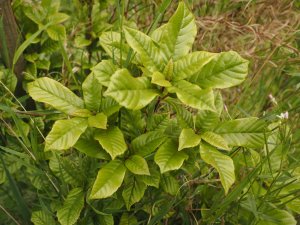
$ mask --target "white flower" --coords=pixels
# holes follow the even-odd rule
[[[288,119],[289,115],[287,110],[286,112],[279,114],[281,115],[276,115],[278,118],[283,119]]]

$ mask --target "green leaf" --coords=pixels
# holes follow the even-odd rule
[[[179,151],[185,148],[195,147],[195,146],[199,145],[201,138],[199,135],[195,134],[195,132],[190,128],[185,128],[187,129],[182,129],[181,133],[179,137],[179,145],[178,149]]]
[[[116,71],[114,75],[111,77],[111,81],[107,90],[104,95],[108,96],[113,97],[119,104],[129,109],[137,110],[142,108],[149,104],[158,94],[156,90],[150,88],[150,84],[149,80],[145,77],[134,78],[127,69],[121,69]]]
[[[179,169],[182,165],[184,161],[184,160],[188,158],[188,155],[181,151],[178,151],[178,146],[176,142],[172,140],[168,140],[158,149],[154,157],[154,160],[156,163],[160,168],[161,173],[164,173],[168,171]]]
[[[257,225],[296,225],[297,223],[297,222],[293,216],[293,215],[288,212],[289,211],[279,209],[274,206],[272,207],[273,208],[269,207],[264,211],[263,217],[264,216],[261,220],[257,222]]]
[[[69,192],[67,197],[64,202],[63,206],[57,212],[58,221],[62,224],[67,225],[71,225],[75,224],[79,217],[84,205],[84,194],[82,189],[80,188],[74,188]]]
[[[229,189],[234,182],[235,180],[234,166],[233,161],[230,157],[225,155],[221,153],[212,146],[204,143],[202,142],[200,145],[200,153],[201,157],[204,161],[205,162],[211,165],[218,171],[221,182],[226,194],[227,194]]]
[[[65,40],[66,38],[66,30],[64,26],[59,24],[55,24],[57,25],[51,25],[46,29],[47,33],[52,40],[58,41]]]
[[[128,215],[128,213],[123,213],[120,219],[119,225],[137,225],[138,223],[138,222],[135,216],[133,215]]]
[[[166,174],[162,175],[161,180],[161,186],[163,190],[167,193],[172,194],[170,195],[175,195],[177,194],[179,190],[179,186],[178,182],[174,177],[170,175],[164,175]]]
[[[110,97],[105,97],[107,98],[102,99],[101,104],[101,110],[105,115],[109,116],[117,112],[118,112],[121,107],[118,103],[118,102],[114,100],[114,99]]]
[[[206,110],[215,111],[214,99],[214,95],[212,90],[210,89],[202,89],[198,86],[194,84],[188,82],[184,80],[182,80],[172,84],[175,86],[167,89],[171,92],[176,92],[176,94],[179,100],[183,103],[191,107],[201,110]]]
[[[85,107],[91,111],[98,112],[101,104],[102,88],[101,84],[95,76],[94,73],[91,73],[91,74],[87,76],[82,85],[83,96],[84,98]]]
[[[178,60],[174,62],[173,80],[180,80],[188,78],[192,76],[198,72],[208,63],[214,58],[215,58],[217,54],[203,51],[197,51],[199,52],[194,52],[184,56]]]
[[[159,47],[150,37],[143,33],[137,30],[130,28],[126,28],[124,29],[125,37],[127,42],[133,50],[137,52],[140,57],[143,64],[150,72],[160,71],[160,68],[164,65],[159,54]]]
[[[205,141],[213,146],[214,146],[220,149],[226,150],[230,150],[230,149],[227,144],[226,140],[221,136],[213,132],[208,131],[201,134],[201,138]]]
[[[126,145],[122,131],[117,127],[115,127],[105,130],[99,130],[95,135],[95,139],[98,140],[101,145],[110,155],[113,160],[116,156],[123,154],[127,149],[127,145]]]
[[[94,140],[95,139],[88,139],[80,138],[76,143],[74,146],[77,150],[87,155],[87,156],[102,159],[109,160],[110,158],[109,154],[100,146],[99,142]]]
[[[168,23],[165,25],[164,32],[162,32],[162,36],[160,41],[162,50],[165,55],[168,59],[173,58],[174,61],[185,55],[191,50],[195,37],[196,37],[197,29],[194,17],[192,13],[188,9],[183,2],[180,2],[176,11],[170,19]]]
[[[132,148],[135,153],[142,156],[146,156],[152,153],[153,152],[165,141],[166,137],[164,136],[163,132],[159,131],[151,131],[153,132],[148,132],[139,136],[136,138],[131,142],[131,146]]]
[[[150,175],[150,174],[147,162],[144,158],[138,155],[134,155],[125,161],[125,165],[129,171],[133,173],[133,174],[142,175]]]
[[[253,117],[245,118],[228,121],[219,124],[214,131],[225,139],[229,146],[239,146],[253,148],[258,148],[263,146],[265,141],[264,138],[265,127],[265,123],[257,118]]]
[[[239,84],[243,82],[248,73],[248,61],[239,56],[236,52],[230,51],[228,52],[223,52],[221,53],[202,68],[200,72],[191,77],[190,81],[199,85],[204,88],[226,88],[234,86]]]
[[[150,171],[150,175],[143,175],[139,176],[139,179],[145,183],[146,185],[151,186],[158,188],[159,188],[160,178],[160,173],[158,169],[159,168],[157,168],[153,166],[151,168],[151,165],[149,169]]]
[[[88,120],[88,124],[91,128],[92,127],[103,129],[106,129],[107,123],[107,116],[103,113],[99,113],[94,116],[89,117]]]
[[[31,218],[31,222],[35,225],[56,225],[56,223],[54,219],[51,215],[51,214],[48,213],[42,210],[38,211],[34,211],[32,214]]]
[[[127,210],[130,210],[130,207],[135,203],[141,200],[141,199],[144,195],[146,188],[147,190],[147,185],[138,179],[134,177],[125,187],[122,193],[123,198],[125,202]]]
[[[72,115],[79,111],[84,109],[84,102],[77,96],[71,91],[58,82],[52,79],[45,77],[36,80],[28,84],[28,90],[29,94],[34,100],[46,103],[50,105],[58,110],[70,115]]]
[[[93,186],[90,197],[92,199],[100,199],[109,197],[117,191],[117,190],[121,185],[125,176],[126,168],[123,163],[119,160],[112,160],[107,164],[99,171],[96,179]]]
[[[173,85],[169,82],[169,81],[165,79],[164,75],[161,73],[156,71],[156,73],[155,71],[152,75],[152,78],[151,83],[164,87],[169,87]]]
[[[99,81],[100,84],[106,87],[110,86],[109,85],[111,76],[116,72],[118,67],[110,60],[103,60],[95,66],[91,68],[91,74],[93,74],[95,78]]]
[[[52,15],[48,17],[50,23],[51,21],[53,24],[57,24],[62,23],[69,19],[69,15],[62,13],[56,13],[54,14],[50,14]]]
[[[195,117],[195,128],[198,130],[206,131],[214,129],[220,121],[220,119],[218,113],[207,110],[199,110]]]
[[[48,135],[47,134],[46,140],[45,151],[50,150],[62,150],[67,149],[73,146],[77,141],[81,135],[86,129],[88,125],[87,120],[84,118],[71,118],[73,119],[63,120],[59,120],[55,122],[52,129]]]
[[[114,225],[114,219],[112,215],[99,215],[100,219],[100,225]]]

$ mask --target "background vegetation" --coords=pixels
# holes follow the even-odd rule
[[[265,139],[265,147],[259,151],[243,148],[230,153],[235,165],[236,182],[225,196],[218,175],[209,167],[203,167],[198,175],[209,174],[200,180],[183,174],[173,174],[177,183],[171,187],[161,187],[165,193],[150,197],[129,210],[116,198],[110,201],[90,201],[87,195],[84,200],[76,199],[72,217],[76,217],[76,205],[83,206],[77,224],[242,224],[294,224],[300,220],[300,113],[300,71],[299,44],[300,2],[295,0],[190,0],[184,2],[195,15],[198,31],[192,50],[215,52],[234,50],[244,58],[250,61],[248,78],[240,86],[222,90],[225,109],[221,119],[231,119],[256,116],[268,122],[270,129],[275,132]],[[33,102],[28,94],[15,96],[15,89],[17,81],[10,69],[4,66],[5,58],[2,54],[0,77],[0,201],[0,224],[58,224],[56,210],[66,203],[71,190],[78,196],[73,188],[79,186],[88,189],[88,185],[94,180],[99,168],[99,160],[73,149],[62,154],[44,152],[44,138],[50,131],[54,121],[65,117],[60,112]],[[79,87],[95,65],[108,57],[101,43],[101,35],[106,31],[120,31],[124,25],[135,27],[149,34],[157,27],[167,22],[174,13],[178,5],[177,1],[128,0],[122,1],[115,0],[97,1],[58,0],[54,1],[14,0],[12,6],[22,34],[24,51],[23,55],[26,61],[23,84],[25,91],[28,83],[40,77],[51,77],[80,95]],[[23,52],[17,50],[15,58]],[[51,21],[51,27],[43,27]],[[129,121],[137,118],[127,117]]]

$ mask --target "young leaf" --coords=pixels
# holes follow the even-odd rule
[[[145,190],[147,189],[147,185],[138,179],[134,177],[125,187],[122,193],[123,198],[125,202],[127,210],[130,210],[130,207],[135,203],[141,200],[141,199],[144,195]]]
[[[234,182],[235,180],[234,166],[233,161],[230,157],[225,155],[221,153],[212,146],[202,142],[200,145],[200,153],[201,157],[204,161],[205,162],[211,165],[218,171],[221,181],[223,187],[225,191],[225,194],[227,194],[229,189]]]
[[[197,31],[195,20],[193,15],[188,9],[183,2],[180,2],[176,11],[165,26],[164,32],[162,32],[162,36],[160,41],[162,50],[167,58],[168,59],[173,58],[174,61],[185,55],[191,50]]]
[[[139,136],[133,140],[131,144],[133,151],[137,154],[142,156],[146,156],[150,154],[156,150],[165,140],[166,138],[163,133],[164,132],[158,131],[151,131],[153,132],[148,132]]]
[[[213,132],[208,131],[201,134],[201,138],[208,143],[218,148],[225,150],[230,150],[230,149],[227,144],[226,140],[221,136]]]
[[[80,188],[74,188],[69,192],[67,197],[62,207],[57,212],[58,221],[62,224],[67,225],[71,225],[75,224],[78,219],[80,215],[80,213],[84,205],[84,194],[82,189]]]
[[[248,117],[250,118],[245,118],[228,121],[219,124],[214,131],[216,133],[223,137],[227,142],[229,146],[240,146],[252,148],[258,148],[263,146],[265,141],[264,138],[265,123],[257,118],[253,117]]]
[[[214,95],[212,90],[210,89],[202,89],[198,86],[194,84],[188,82],[184,80],[182,80],[172,84],[175,86],[167,89],[171,92],[176,92],[178,99],[183,103],[191,107],[201,110],[206,110],[215,111],[214,99]]]
[[[184,130],[183,128],[179,137],[179,145],[178,149],[179,151],[185,148],[195,147],[195,146],[199,145],[201,138],[199,135],[195,134],[195,132],[190,128],[185,128]]]
[[[92,199],[100,199],[109,197],[117,191],[117,190],[121,185],[125,176],[126,168],[121,160],[112,160],[107,164],[99,171],[96,179],[93,186],[90,197]]]
[[[52,129],[48,135],[47,134],[46,140],[45,151],[50,150],[62,150],[67,149],[73,146],[77,141],[81,135],[86,129],[88,125],[87,120],[88,119],[82,118],[71,118],[73,119],[63,120],[59,120],[55,122]]]
[[[83,93],[84,101],[86,108],[90,110],[91,111],[98,112],[101,104],[102,88],[101,84],[100,83],[93,73],[89,74],[82,85],[82,89]]]
[[[156,163],[160,168],[161,173],[164,173],[168,171],[179,169],[182,165],[184,161],[184,160],[188,158],[188,155],[181,151],[177,151],[178,147],[176,142],[172,140],[168,140],[158,149],[155,155],[154,160]]]
[[[89,117],[88,120],[88,124],[91,128],[92,127],[103,129],[106,129],[107,123],[107,116],[103,113],[99,113],[94,116]]]
[[[51,214],[48,213],[44,211],[40,210],[41,211],[34,211],[31,216],[31,222],[35,225],[56,225],[56,223],[54,219],[51,215]]]
[[[160,68],[164,65],[159,54],[159,48],[158,46],[150,37],[143,33],[137,30],[130,28],[126,28],[124,29],[125,37],[127,42],[133,50],[137,52],[140,57],[143,64],[150,72],[160,71]]]
[[[234,86],[239,84],[244,81],[245,77],[247,76],[248,70],[248,61],[239,56],[236,52],[230,51],[228,52],[223,52],[221,53],[202,68],[200,72],[191,77],[190,81],[199,85],[204,88],[226,88]]]
[[[119,104],[129,109],[137,110],[142,108],[149,104],[158,94],[156,90],[150,88],[150,84],[149,80],[145,77],[135,78],[131,75],[127,69],[121,69],[117,71],[111,78],[109,86],[105,94],[107,96],[113,97]]]
[[[144,158],[138,155],[134,155],[125,161],[125,165],[129,171],[133,173],[133,174],[142,175],[150,175],[150,174],[147,162]]]
[[[92,72],[91,72],[101,85],[108,87],[109,85],[111,76],[112,76],[117,69],[117,66],[110,60],[103,60],[95,66],[91,68]]]
[[[36,80],[28,84],[28,90],[29,94],[34,100],[46,103],[50,105],[58,110],[70,115],[74,114],[77,111],[84,109],[84,102],[77,96],[71,91],[58,82],[52,79],[45,77]]]
[[[122,131],[117,127],[115,127],[105,130],[99,130],[95,135],[95,139],[98,140],[101,145],[110,155],[113,160],[116,156],[123,154],[127,149],[127,145],[126,145]]]
[[[152,74],[152,78],[151,83],[158,85],[162,87],[169,87],[173,85],[167,80],[165,78],[163,74],[157,71]]]
[[[178,60],[174,62],[173,80],[180,80],[188,78],[192,76],[198,72],[208,63],[215,57],[217,56],[215,55],[217,54],[203,51],[197,51],[199,52],[194,52],[184,56]]]

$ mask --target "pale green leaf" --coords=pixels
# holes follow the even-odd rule
[[[127,210],[130,210],[130,207],[135,203],[141,200],[141,199],[144,195],[144,193],[147,187],[147,185],[135,177],[133,177],[128,183],[125,187],[122,193],[123,199],[124,199]]]
[[[105,97],[107,98],[102,99],[101,104],[101,110],[105,115],[109,116],[117,112],[118,112],[121,107],[118,102],[114,100],[114,99],[110,97]]]
[[[97,80],[98,80],[101,85],[108,87],[108,84],[109,86],[111,76],[114,74],[118,67],[110,60],[103,60],[95,66],[91,68],[91,75],[92,73]]]
[[[183,128],[179,137],[179,145],[178,149],[179,151],[185,148],[195,147],[195,146],[199,145],[201,138],[201,137],[194,132],[193,129],[189,128],[185,128],[184,130]]]
[[[66,30],[64,26],[60,24],[55,24],[57,25],[52,25],[48,26],[47,30],[46,28],[47,33],[51,39],[56,41],[65,40],[66,38]]]
[[[219,152],[216,148],[212,146],[202,142],[200,145],[200,153],[201,157],[204,161],[212,166],[218,171],[221,182],[226,194],[227,194],[229,189],[235,181],[235,177],[233,160],[230,157],[223,154]]]
[[[230,51],[228,52],[223,52],[221,53],[202,68],[200,72],[191,77],[190,81],[199,85],[204,88],[226,88],[234,86],[239,84],[243,82],[248,73],[248,61],[239,56],[236,52]]]
[[[100,199],[109,197],[117,191],[117,190],[121,185],[125,176],[126,168],[123,163],[119,160],[112,160],[107,164],[99,171],[96,179],[93,186],[90,197],[92,199]]]
[[[274,205],[271,209],[271,207],[269,207],[262,213],[264,213],[263,215],[264,217],[255,224],[259,225],[296,225],[297,223],[297,222],[292,214],[285,210],[282,210],[277,208],[276,209]]]
[[[33,99],[37,101],[46,103],[50,105],[58,110],[70,115],[72,115],[78,111],[84,109],[84,101],[77,96],[71,91],[58,82],[52,79],[45,77],[36,80],[28,84],[28,90],[29,94]]]
[[[88,120],[88,124],[91,128],[92,127],[103,129],[106,129],[107,123],[107,116],[103,113],[99,113],[94,116],[89,117]]]
[[[197,130],[206,131],[213,130],[217,125],[220,121],[220,120],[219,116],[217,112],[213,112],[208,110],[200,110],[195,116],[194,118],[195,122],[195,127]]]
[[[151,88],[148,78],[144,77],[135,78],[131,75],[127,69],[120,69],[114,73],[114,74],[111,78],[110,83],[105,95],[113,98],[121,105],[129,109],[137,110],[142,108],[149,104],[158,94],[156,90]]]
[[[168,140],[158,149],[154,157],[154,160],[156,163],[160,168],[161,173],[164,173],[168,171],[179,169],[182,165],[184,161],[184,160],[188,158],[188,155],[182,151],[178,151],[178,146],[176,142],[172,140]]]
[[[79,217],[84,205],[84,194],[82,189],[80,188],[74,188],[69,192],[67,197],[65,200],[63,205],[57,212],[58,221],[62,224],[67,225],[71,225],[75,224]]]
[[[221,123],[215,128],[214,132],[221,136],[225,139],[229,146],[239,146],[253,148],[258,148],[263,146],[265,141],[264,138],[265,127],[265,123],[257,118],[253,117],[245,118],[228,121]]]
[[[40,210],[41,211],[34,211],[31,216],[31,222],[35,225],[56,225],[56,223],[54,219],[51,215],[51,214],[48,213],[44,211]]]
[[[197,29],[194,17],[192,13],[188,9],[183,2],[180,2],[176,11],[165,26],[165,27],[161,35],[160,41],[162,50],[168,60],[172,57],[174,61],[187,54],[191,50],[195,37],[196,37]]]
[[[138,155],[133,155],[125,161],[125,165],[129,171],[133,173],[133,174],[142,175],[150,175],[150,174],[147,162],[144,158]]]
[[[99,142],[93,139],[88,139],[80,138],[73,147],[77,149],[77,150],[87,155],[87,156],[96,158],[108,160],[110,159],[110,155],[100,146]]]
[[[209,131],[208,131],[201,134],[201,138],[208,143],[220,149],[225,150],[230,150],[226,141],[223,137],[213,132]]]
[[[52,15],[48,17],[49,22],[54,23],[52,24],[57,24],[62,23],[69,19],[69,15],[62,13],[53,13],[55,14],[50,14]]]
[[[127,149],[127,145],[126,145],[122,131],[117,127],[113,127],[106,130],[99,130],[95,135],[95,139],[98,140],[101,145],[110,155],[113,160],[116,156],[123,154]]]
[[[133,215],[128,215],[128,213],[123,213],[120,219],[119,225],[137,225],[138,223],[138,222],[135,216]]]
[[[167,89],[171,92],[176,92],[176,94],[179,100],[183,103],[191,107],[201,110],[206,110],[215,111],[214,99],[214,95],[212,90],[210,89],[202,89],[198,86],[194,84],[188,82],[184,80],[182,80],[172,84],[175,86]]]
[[[143,175],[139,176],[139,179],[145,183],[146,185],[151,186],[158,188],[159,188],[160,178],[160,174],[159,169],[153,166],[151,168],[151,165],[149,169],[150,171],[150,175]]]
[[[48,135],[47,134],[46,140],[45,151],[50,150],[62,150],[67,149],[73,146],[77,141],[81,135],[86,129],[88,125],[87,120],[88,119],[82,118],[71,118],[73,119],[63,120],[59,120],[55,122],[52,129]]]
[[[150,154],[156,150],[165,140],[166,138],[163,133],[162,131],[151,131],[153,132],[148,132],[139,136],[136,138],[131,142],[131,146],[134,152],[139,155],[144,156],[146,156]]]
[[[82,84],[82,89],[83,93],[84,101],[86,108],[92,111],[97,112],[98,112],[101,104],[102,88],[102,86],[98,80],[95,76],[94,73],[89,74]]]
[[[214,58],[215,58],[217,54],[203,51],[197,51],[184,56],[178,60],[174,62],[173,80],[180,80],[188,78],[192,76],[198,72],[208,63]]]
[[[148,70],[152,72],[156,71],[160,71],[160,69],[164,64],[159,54],[159,47],[150,37],[143,33],[137,30],[130,28],[126,28],[124,29],[125,37],[127,42],[134,51],[137,52],[140,57],[143,64]]]
[[[169,82],[169,81],[165,79],[164,75],[161,73],[156,71],[156,73],[155,71],[152,75],[152,78],[151,83],[164,87],[169,87],[173,85]]]

